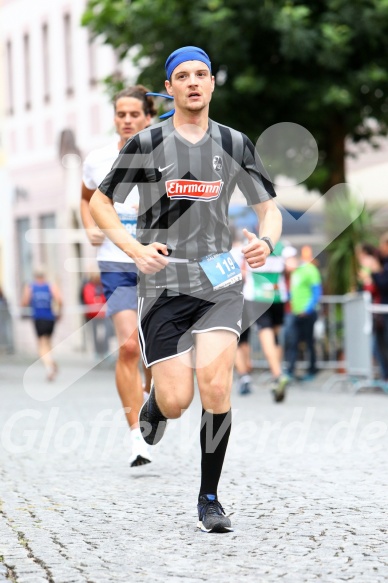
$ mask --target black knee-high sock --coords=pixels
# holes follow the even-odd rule
[[[226,413],[218,414],[212,414],[202,409],[202,416],[200,436],[200,441],[202,454],[201,465],[201,480],[200,495],[208,493],[217,494],[217,489],[230,434],[232,417],[231,410]]]

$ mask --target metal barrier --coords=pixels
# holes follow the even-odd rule
[[[318,316],[314,331],[317,355],[317,367],[320,369],[328,369],[333,370],[342,369],[344,365],[344,330],[343,307],[347,300],[345,295],[325,295],[321,297],[318,313]],[[253,359],[253,365],[258,368],[267,368],[268,366],[261,350],[260,344],[256,333],[251,334],[251,344]],[[306,368],[307,365],[302,358],[297,364],[299,368]]]
[[[372,337],[372,330],[371,295],[367,291],[359,294],[346,294],[344,304],[344,351],[346,366],[346,371],[349,376],[360,377],[370,380],[373,379]]]
[[[377,313],[388,314],[388,305],[372,304],[370,292],[361,292],[331,296],[325,295],[321,297],[317,321],[315,327],[315,339],[317,355],[317,368],[321,370],[330,370],[334,372],[323,386],[323,390],[329,390],[338,382],[345,383],[356,391],[362,389],[379,387],[388,392],[388,388],[384,382],[374,379],[375,370],[372,351],[372,335],[373,325],[372,314]],[[257,333],[251,335],[252,360],[254,368],[269,369],[262,353]],[[307,362],[302,358],[297,364],[298,368],[303,369],[307,367]]]
[[[372,314],[388,314],[388,305],[372,304],[369,292],[340,295],[325,295],[321,297],[317,321],[315,325],[315,337],[317,356],[317,368],[321,370],[327,370],[333,373],[323,386],[324,390],[330,390],[337,382],[350,383],[355,390],[360,390],[366,387],[380,386],[388,392],[388,387],[379,381],[374,381],[374,368],[372,350]],[[252,363],[255,369],[268,370],[268,366],[261,349],[256,329],[253,324],[251,338]],[[89,306],[80,305],[64,306],[63,317],[74,314],[86,314]],[[32,311],[28,308],[20,308],[11,312],[13,317],[28,317]],[[307,367],[307,359],[301,358],[297,363],[299,370]],[[10,324],[11,319],[8,312],[8,320]]]
[[[357,367],[362,369],[362,373],[367,370],[369,377],[370,363],[362,361],[367,355],[372,353],[366,349],[365,333],[371,335],[371,322],[368,329],[364,320],[366,316],[366,310],[380,309],[384,306],[371,305],[370,295],[366,292],[362,294],[332,295],[325,295],[321,297],[317,321],[315,325],[315,336],[318,368],[336,371],[343,369],[350,364],[351,368]],[[262,353],[255,327],[253,324],[251,338],[252,359],[254,368],[267,369],[268,365]],[[83,304],[73,305],[67,304],[63,307],[62,318],[76,314],[87,314],[89,307]],[[13,318],[31,317],[31,309],[15,307],[11,312]],[[304,360],[300,359],[297,364],[299,368],[303,369],[307,366]],[[362,349],[358,349],[358,342],[362,342]],[[362,367],[357,366],[362,362]],[[356,329],[363,331],[358,333]]]
[[[94,304],[93,306],[85,304],[81,304],[71,305],[66,304],[63,309],[61,313],[62,316],[70,315],[79,314],[87,315],[91,310],[95,311],[96,309],[100,310],[104,308],[106,304]],[[10,311],[12,318],[27,318],[32,316],[32,309],[29,307],[16,307]]]
[[[66,333],[58,340],[63,343],[68,333],[68,338],[72,337],[71,343],[66,348],[70,355],[72,351],[93,352],[95,347],[95,339],[102,339],[104,336],[110,340],[114,333],[112,320],[106,316],[95,319],[86,317],[90,314],[91,308],[93,311],[104,309],[106,304],[96,304],[92,306],[85,304],[70,304],[66,303],[61,310],[59,326],[65,323]],[[32,320],[32,308],[15,305],[10,307],[10,322],[15,322],[19,320]],[[17,351],[24,350],[32,350],[33,335],[27,334],[27,343],[24,338],[22,330],[19,325],[14,326],[15,332],[15,342]],[[19,345],[24,342],[23,350]],[[73,335],[78,330],[78,337]]]
[[[325,295],[321,297],[318,314],[318,319],[315,328],[315,337],[318,356],[317,366],[321,369],[337,369],[343,367],[344,353],[344,332],[343,309],[346,300],[344,295]],[[318,334],[316,330],[321,323],[321,328]]]
[[[14,351],[13,333],[12,324],[12,319],[7,304],[1,300],[0,305],[0,350],[3,351],[3,350],[7,353],[13,353]]]

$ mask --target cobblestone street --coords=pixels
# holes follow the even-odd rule
[[[182,419],[170,423],[165,437],[154,450],[154,462],[143,468],[130,468],[128,432],[115,388],[113,368],[100,366],[88,372],[90,364],[79,359],[62,364],[58,381],[51,384],[43,382],[42,368],[3,358],[0,364],[1,393],[0,510],[0,580],[22,583],[75,583],[208,581],[267,583],[276,582],[382,582],[388,580],[388,466],[387,395],[321,391],[319,379],[311,386],[291,387],[284,404],[275,404],[261,381],[263,375],[255,377],[256,392],[249,396],[233,395],[234,418],[232,434],[218,494],[227,513],[232,512],[233,534],[203,534],[195,527],[200,455],[199,442],[200,403],[197,397]]]

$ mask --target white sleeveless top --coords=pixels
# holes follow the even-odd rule
[[[83,181],[86,187],[91,190],[96,190],[110,170],[119,153],[117,142],[112,142],[107,146],[91,151],[85,159],[83,165]],[[136,229],[139,200],[139,192],[136,185],[127,197],[124,203],[115,202],[114,207],[122,223],[133,237],[136,237]],[[97,261],[108,261],[126,263],[133,263],[133,260],[114,244],[109,238],[105,237],[104,241],[98,249],[97,256]]]

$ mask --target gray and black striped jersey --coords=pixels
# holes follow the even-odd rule
[[[136,238],[143,244],[158,242],[166,244],[172,259],[190,259],[190,263],[176,263],[172,260],[164,270],[153,275],[140,274],[139,294],[143,296],[159,295],[161,288],[167,288],[172,295],[178,293],[193,293],[212,287],[196,260],[212,254],[230,251],[232,242],[228,222],[228,208],[231,196],[237,184],[246,198],[249,206],[269,200],[276,195],[253,144],[244,134],[210,120],[207,132],[199,142],[192,144],[176,131],[171,118],[141,131],[129,140],[120,153],[111,170],[98,189],[115,202],[123,202],[133,187],[138,186],[140,199]]]

